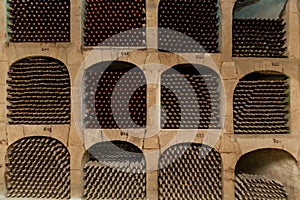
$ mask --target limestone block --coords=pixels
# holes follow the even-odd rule
[[[93,145],[99,142],[102,142],[103,140],[103,138],[102,131],[97,129],[87,129],[89,130],[84,130],[84,145],[86,149],[87,149]]]
[[[76,84],[75,83],[76,79],[80,79],[81,82],[82,80],[82,76],[79,75],[81,75],[78,70],[79,70],[77,66],[73,65],[69,65],[67,66],[70,78],[70,83],[72,86]]]
[[[79,170],[81,169],[83,156],[85,152],[85,150],[83,146],[81,145],[77,145],[79,146],[69,146],[68,149],[71,156],[71,162],[70,160],[71,166],[71,170]],[[81,180],[80,178],[79,180]]]
[[[223,16],[220,16],[222,20],[222,25],[225,26],[230,26],[232,23],[232,16],[234,4],[234,2],[228,1],[221,1],[220,3],[221,15]]]
[[[157,199],[158,193],[158,183],[157,185],[158,179],[157,181],[158,176],[158,172],[156,171],[150,171],[152,172],[147,172],[146,178],[147,186],[147,199],[149,199],[153,200]]]
[[[268,61],[264,60],[258,60],[260,61],[255,60],[257,61],[253,61],[254,69],[254,71],[261,71],[266,70],[266,65],[267,67],[266,62]],[[254,60],[254,59],[255,58],[251,59]],[[251,61],[250,59],[249,61]]]
[[[159,55],[159,59],[161,63],[162,64],[168,66],[173,66],[177,64],[177,56],[174,54],[169,53],[165,52],[159,52],[158,57]]]
[[[240,148],[236,140],[236,139],[233,134],[223,134],[222,138],[222,142],[221,151],[223,153],[228,153],[239,152],[240,150]]]
[[[223,171],[223,179],[227,181],[228,180],[229,180],[233,181],[235,178],[235,171],[234,170],[230,168],[231,169],[227,169]]]
[[[229,200],[231,199],[235,199],[235,182],[232,180],[224,180],[223,183],[223,191],[224,191],[223,195],[223,199]]]
[[[16,50],[16,49],[12,43],[9,43],[9,45],[6,49],[6,50],[8,57],[8,62],[9,60],[8,65],[9,66],[13,63],[20,59],[17,55]]]
[[[1,161],[0,168],[0,187],[1,189],[1,185],[4,184],[5,184],[5,175],[4,177],[5,171],[5,163],[3,162],[4,160],[3,159],[5,156],[0,155],[0,160],[1,158],[0,163]],[[2,194],[1,192],[0,194]]]
[[[223,58],[223,61],[231,61],[232,59],[232,26],[222,26],[222,37],[221,35],[222,43],[221,50]]]
[[[82,189],[71,188],[71,198],[74,199],[81,199],[82,197]]]
[[[26,137],[31,136],[44,136],[49,137],[52,129],[51,125],[24,125],[24,133]]]
[[[134,145],[140,149],[142,149],[143,145],[143,143],[144,139],[140,137],[135,137],[130,134],[127,139],[127,143],[128,142]]]
[[[289,58],[299,58],[300,43],[299,42],[300,39],[298,34],[296,33],[299,33],[300,26],[299,25],[299,17],[297,13],[291,13],[289,14],[288,39],[288,45],[287,43],[288,48]]]
[[[159,139],[158,135],[155,135],[151,137],[146,137],[144,140],[144,149],[158,149],[160,147],[159,144]]]
[[[133,63],[138,66],[145,64],[147,53],[148,52],[144,50],[141,50],[137,51],[130,51],[128,57],[128,62]]]
[[[7,135],[8,145],[10,145],[20,139],[24,137],[25,136],[23,128],[23,125],[7,125],[6,127],[6,131]]]
[[[160,154],[158,149],[156,150],[147,150],[147,149],[143,151],[146,161],[146,170],[152,172],[150,171],[154,171],[157,170],[158,166],[158,162]]]
[[[81,135],[78,132],[75,126],[73,125],[71,125],[69,135],[69,145],[82,145],[83,143],[83,134],[81,139]]]
[[[297,80],[299,79],[299,63],[297,62],[288,62],[287,64],[286,62],[283,68],[283,73],[291,78],[293,78]]]
[[[231,108],[227,105],[231,103],[232,103],[232,97],[234,93],[234,91],[238,82],[237,80],[224,80],[223,82],[223,86],[225,91],[226,99],[226,105],[227,103],[226,108],[227,110]]]
[[[223,153],[221,154],[223,167],[224,171],[228,171],[228,170],[233,172],[235,169],[235,167],[238,161],[239,157],[240,154],[236,153]],[[232,178],[231,176],[230,179]]]
[[[81,171],[80,169],[76,170],[78,169],[74,169],[70,171],[71,177],[71,188],[75,188],[78,189],[82,188],[81,186],[81,182],[82,178]]]
[[[195,129],[190,129],[192,130],[185,129],[187,130],[181,129],[183,130],[177,130],[176,137],[176,142],[177,144],[184,143],[188,143],[194,141],[195,136],[196,138],[197,130]]]
[[[0,85],[0,104],[5,104],[6,102],[6,87],[4,85]]]
[[[223,79],[228,80],[233,79],[237,79],[237,70],[234,62],[223,62],[222,65],[222,69],[221,74]]]
[[[279,61],[264,60],[266,61],[263,62],[264,66],[263,70],[267,70],[281,72],[283,71],[284,63],[283,63]]]
[[[80,64],[79,65],[83,62],[83,58],[81,53],[80,50],[81,49],[75,48],[70,48],[72,49],[68,49],[67,56],[67,61],[66,65],[76,65]]]
[[[5,123],[6,121],[6,105],[4,104],[0,104],[0,123]]]
[[[149,51],[147,56],[146,59],[145,63],[149,64],[150,63],[160,63],[160,61],[159,57],[158,52],[154,51]]]
[[[7,144],[7,137],[6,128],[6,124],[4,123],[0,123],[0,143],[4,143]]]
[[[253,62],[243,61],[239,61],[237,64],[236,62],[237,66],[238,79],[240,79],[248,74],[253,72],[254,71],[254,67]]]
[[[8,60],[6,51],[5,50],[6,46],[7,48],[7,43],[5,43],[6,41],[6,34],[1,32],[0,30],[0,41],[2,41],[0,44],[0,51],[1,49],[0,56],[0,60],[1,62],[5,61],[6,62]]]
[[[51,137],[56,139],[63,143],[66,147],[67,146],[69,137],[70,125],[52,125],[52,130],[50,134]]]
[[[5,163],[6,163],[5,159],[6,155],[4,152],[1,152],[0,157],[0,170],[5,167]],[[0,184],[2,179],[1,177],[2,173],[1,175],[1,170],[0,173]]]
[[[59,60],[65,64],[67,67],[67,52],[66,54],[67,50],[67,46],[63,46],[58,48],[54,51],[56,51],[55,54],[55,58]]]
[[[145,134],[145,130],[143,129],[133,129],[129,131],[128,130],[127,142],[128,142],[135,145],[136,146],[141,149],[143,148]]]
[[[117,129],[115,130],[110,130],[106,129],[108,130],[103,130],[103,141],[115,141],[113,140],[127,141],[128,133],[127,129],[122,131]]]
[[[176,137],[177,131],[169,130],[167,131],[161,131],[158,136],[159,136],[159,140],[160,146],[163,150],[164,149],[176,144]]]
[[[5,163],[6,163],[5,159],[7,152],[8,148],[7,144],[0,144],[0,170],[5,167]],[[1,184],[1,180],[0,178],[0,182]]]

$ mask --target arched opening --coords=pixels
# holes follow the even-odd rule
[[[146,78],[142,70],[136,66],[130,63],[118,61],[112,62],[103,62],[95,64],[86,70],[84,76],[84,95],[83,100],[85,108],[85,114],[84,123],[86,128],[118,129],[119,128],[142,128],[146,127],[146,96],[147,92],[146,89]]]
[[[173,145],[162,153],[159,160],[158,184],[159,190],[159,200],[171,199],[175,200],[190,199],[222,199],[222,162],[220,154],[213,148],[203,144],[193,144],[183,143],[181,144]]]
[[[70,96],[70,79],[67,67],[60,61],[56,59],[48,57],[28,57],[20,60],[12,64],[9,69],[7,84],[8,84],[7,91],[7,100],[9,104],[7,108],[9,112],[7,116],[9,124],[70,124],[70,111],[71,107]]]
[[[232,36],[233,42],[232,48],[233,57],[286,57],[285,36],[285,8],[288,0],[279,0],[275,2],[271,0],[237,0],[234,7],[233,14],[233,26],[232,30],[233,38]]]
[[[111,141],[109,142],[101,142],[94,145],[89,148],[86,157],[86,162],[83,167],[84,194],[84,198],[89,199],[126,199],[130,200],[137,199],[142,199],[146,198],[146,163],[145,158],[141,150],[135,146],[127,142],[117,141]]]
[[[158,49],[167,50],[171,52],[202,52],[214,53],[219,52],[219,46],[220,22],[219,18],[220,14],[219,4],[219,0],[205,1],[198,1],[194,0],[190,1],[180,0],[160,0],[158,11]],[[168,31],[170,29],[182,33],[183,35]],[[194,41],[201,45],[202,48],[199,49],[199,45],[194,45]],[[187,37],[193,39],[193,41],[188,40]]]
[[[21,1],[7,0],[7,29],[10,41],[13,42],[70,42],[70,0],[62,1],[57,1],[47,0],[39,1],[31,0]]]
[[[28,138],[23,138],[10,145],[6,157],[6,169],[5,173],[7,197],[16,198],[37,198],[60,199],[70,198],[70,156],[66,147],[60,142],[58,140],[46,137],[26,137]]]
[[[221,128],[221,121],[220,116],[222,89],[222,84],[218,74],[216,72],[205,66],[194,64],[181,64],[173,67],[162,73],[161,78],[161,128],[166,129],[214,129]]]
[[[83,21],[84,29],[84,34],[83,38],[85,46],[96,46],[101,45],[105,40],[105,46],[145,46],[146,36],[145,29],[140,29],[146,26],[146,0],[135,0],[131,1],[119,0],[107,0],[103,1],[101,0],[97,0],[91,1],[87,0],[83,6],[84,8],[84,23]],[[130,30],[130,34],[119,34],[121,33]],[[119,35],[110,40],[106,40],[115,35]]]
[[[236,176],[235,189],[236,198],[240,200],[250,198],[259,197],[262,199],[296,199],[300,196],[297,193],[300,179],[299,175],[299,171],[296,160],[287,152],[282,150],[276,149],[261,149],[259,150],[253,151],[246,154],[241,157],[238,162],[235,169]]]
[[[235,134],[285,134],[289,133],[289,106],[290,102],[289,87],[289,78],[281,73],[273,71],[260,71],[251,73],[242,78],[237,85],[234,92],[233,103],[234,129]]]

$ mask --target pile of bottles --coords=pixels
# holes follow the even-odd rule
[[[181,0],[168,1],[162,0],[159,5],[158,22],[158,41],[159,49],[166,50],[172,52],[205,52],[214,53],[218,52],[219,27],[218,6],[218,0],[191,1]],[[183,35],[168,31],[170,29],[182,33]],[[187,39],[187,35],[190,39]]]
[[[273,76],[268,75],[268,79],[260,79],[252,80],[242,79],[238,84],[235,90],[234,97],[233,114],[234,112],[234,128],[236,134],[285,134],[289,132],[288,121],[289,123],[289,82],[287,78],[278,79],[278,76]]]
[[[263,176],[248,174],[237,174],[235,180],[235,195],[237,200],[243,200],[248,199],[246,200],[267,199],[274,199],[287,200],[288,196],[283,185],[278,181],[267,178]]]
[[[209,146],[198,144],[179,144],[171,147],[162,154],[159,161],[158,183],[159,185],[159,200],[171,199],[175,200],[190,199],[212,199],[222,199],[222,163],[220,154],[215,150]]]
[[[108,142],[104,143],[99,143],[93,146],[89,149],[90,157],[87,163],[85,163],[83,171],[84,175],[83,177],[84,181],[84,197],[87,199],[126,199],[130,200],[141,199],[146,199],[146,163],[142,152],[133,147],[127,143],[121,143]]]
[[[30,137],[28,138],[24,138],[13,144],[9,148],[7,156],[6,171],[5,175],[7,183],[7,197],[14,198],[36,198],[59,199],[65,199],[70,198],[70,156],[67,149],[65,148],[63,144],[54,139],[42,137]]]
[[[135,67],[134,68],[130,67],[128,68],[126,63],[114,62],[104,71],[98,71],[89,72],[88,69],[85,73],[85,85],[84,100],[86,108],[84,122],[86,128],[100,128],[107,129],[130,128],[141,128],[146,126],[146,81],[144,73],[139,68]],[[114,69],[116,66],[118,70]]]
[[[286,57],[285,54],[286,49],[285,44],[286,41],[285,36],[285,23],[283,23],[283,19],[258,19],[233,19],[233,51],[232,53],[234,57]]]
[[[25,0],[8,0],[8,12],[9,14],[8,18],[9,36],[11,42],[70,42],[70,0],[65,1],[47,0],[41,1]]]
[[[8,84],[7,93],[7,99],[9,103],[7,107],[9,112],[8,114],[9,124],[70,124],[70,111],[71,107],[70,92],[70,80],[67,68],[64,64],[52,58],[44,57],[33,57],[29,58],[23,59],[11,65],[9,70],[7,84]]]
[[[212,73],[200,72],[202,74],[187,71],[192,65],[180,65],[186,72],[175,72],[177,73],[169,72],[163,73],[161,77],[161,103],[162,107],[161,114],[161,127],[165,129],[216,129],[220,128],[220,109],[222,89],[219,78],[216,74]]]
[[[84,46],[98,46],[106,40],[105,44],[105,46],[145,46],[146,36],[145,29],[138,29],[146,27],[146,11],[145,0],[134,0],[130,1],[120,0],[86,0],[85,9],[84,32]],[[124,34],[116,35],[119,34],[119,33],[130,30],[130,34]],[[107,40],[115,35],[116,36],[111,40]]]

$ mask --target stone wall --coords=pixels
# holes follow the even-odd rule
[[[2,27],[0,31],[0,148],[0,197],[4,199],[7,192],[5,173],[8,146],[25,137],[42,136],[54,138],[63,143],[70,153],[70,182],[71,198],[82,198],[83,194],[82,181],[83,174],[84,156],[88,148],[99,142],[106,141],[126,141],[141,149],[145,156],[146,162],[146,189],[147,199],[158,200],[158,165],[159,157],[165,149],[175,144],[190,142],[209,145],[221,154],[222,162],[223,199],[230,200],[234,199],[235,193],[234,185],[235,173],[235,167],[238,161],[244,154],[261,149],[278,149],[288,153],[299,166],[300,156],[300,114],[299,106],[300,100],[299,75],[300,55],[299,2],[292,0],[288,1],[286,12],[288,58],[235,58],[231,57],[232,45],[232,11],[235,1],[221,0],[220,5],[221,10],[222,32],[221,38],[222,42],[221,53],[208,54],[182,53],[177,54],[157,51],[157,17],[159,0],[147,0],[146,4],[147,8],[147,49],[123,48],[99,48],[93,49],[82,46],[82,1],[76,0],[71,2],[71,43],[9,43],[7,37],[4,26],[6,20],[4,16],[5,8],[5,1],[0,2],[0,23]],[[83,71],[97,62],[110,61],[114,60],[124,61],[134,64],[142,69],[146,76],[147,82],[147,128],[136,130],[87,130],[82,127],[82,103],[81,99]],[[71,81],[71,125],[9,125],[7,115],[7,83],[9,67],[15,62],[23,58],[34,56],[48,56],[59,60],[67,66]],[[222,129],[204,130],[174,130],[160,129],[159,121],[160,117],[160,75],[166,70],[177,64],[185,64],[192,63],[204,65],[214,70],[220,75],[223,85],[223,92],[222,116],[224,120],[224,125]],[[234,90],[239,80],[249,73],[263,70],[269,70],[281,72],[290,78],[290,134],[280,135],[269,135],[265,134],[253,135],[235,135],[233,124],[233,98]],[[288,184],[297,184],[290,197],[298,197],[300,193],[299,182],[300,177],[298,173],[295,181]]]

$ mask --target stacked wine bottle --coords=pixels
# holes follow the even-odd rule
[[[85,115],[85,128],[92,128],[115,129],[122,128],[141,128],[146,126],[146,80],[144,74],[139,68],[130,66],[126,63],[122,62],[114,62],[104,71],[86,71],[85,78],[85,104],[86,108]]]
[[[258,19],[233,19],[233,48],[232,53],[234,57],[286,57],[285,54],[286,49],[285,44],[286,41],[285,36],[285,24],[282,19]]]
[[[234,97],[234,128],[236,134],[285,134],[289,132],[288,122],[289,120],[288,113],[289,115],[289,81],[285,76],[277,75],[263,75],[254,73],[246,77],[239,82],[235,90]]]
[[[248,199],[246,200],[267,199],[271,199],[286,200],[289,198],[288,197],[283,185],[278,181],[273,180],[262,176],[257,175],[243,174],[237,174],[235,180],[235,195],[237,200],[243,200]]]
[[[11,42],[70,42],[70,1],[65,1],[47,0],[43,1],[25,0],[27,1],[19,0],[8,0],[8,18],[9,36]]]
[[[131,1],[119,0],[87,0],[85,6],[84,34],[84,38],[85,46],[96,46],[100,45],[111,46],[145,46],[146,36],[145,29],[138,29],[140,28],[144,28],[146,24],[146,11],[145,0],[135,0]],[[120,34],[119,33],[130,30],[130,34]],[[118,34],[120,35],[113,37],[113,40],[105,40]]]
[[[221,93],[220,81],[218,75],[209,70],[200,70],[200,72],[189,72],[189,69],[194,67],[190,65],[180,65],[181,70],[172,72],[167,71],[161,75],[161,103],[162,107],[161,114],[161,127],[165,129],[215,129],[220,128],[220,115]]]
[[[218,5],[218,0],[190,1],[180,0],[170,1],[162,0],[159,5],[158,24],[159,27],[158,32],[158,41],[159,49],[166,50],[172,52],[206,52],[213,53],[218,52],[218,40],[219,36],[218,32],[219,28]],[[179,32],[183,34],[178,34],[168,31],[169,29]],[[190,39],[186,39],[188,35]]]
[[[7,157],[6,170],[5,174],[7,183],[7,197],[16,198],[36,198],[61,199],[70,198],[70,156],[67,149],[61,143],[54,139],[41,137],[32,137],[28,138],[24,138],[11,145],[8,151]]]
[[[158,185],[159,183],[159,200],[171,199],[175,200],[190,199],[215,199],[222,200],[222,166],[220,154],[210,147],[204,145],[192,144],[178,144],[167,149],[161,156],[159,162]]]
[[[99,143],[93,146],[89,150],[91,155],[88,162],[84,166],[84,197],[87,199],[126,199],[130,200],[141,199],[146,199],[146,166],[145,159],[142,152],[128,143],[120,143],[109,142],[105,143]]]
[[[7,107],[9,112],[8,114],[9,124],[70,124],[70,80],[67,68],[64,64],[55,59],[47,57],[33,57],[29,58],[23,59],[11,65],[8,75],[7,99],[9,103]]]

